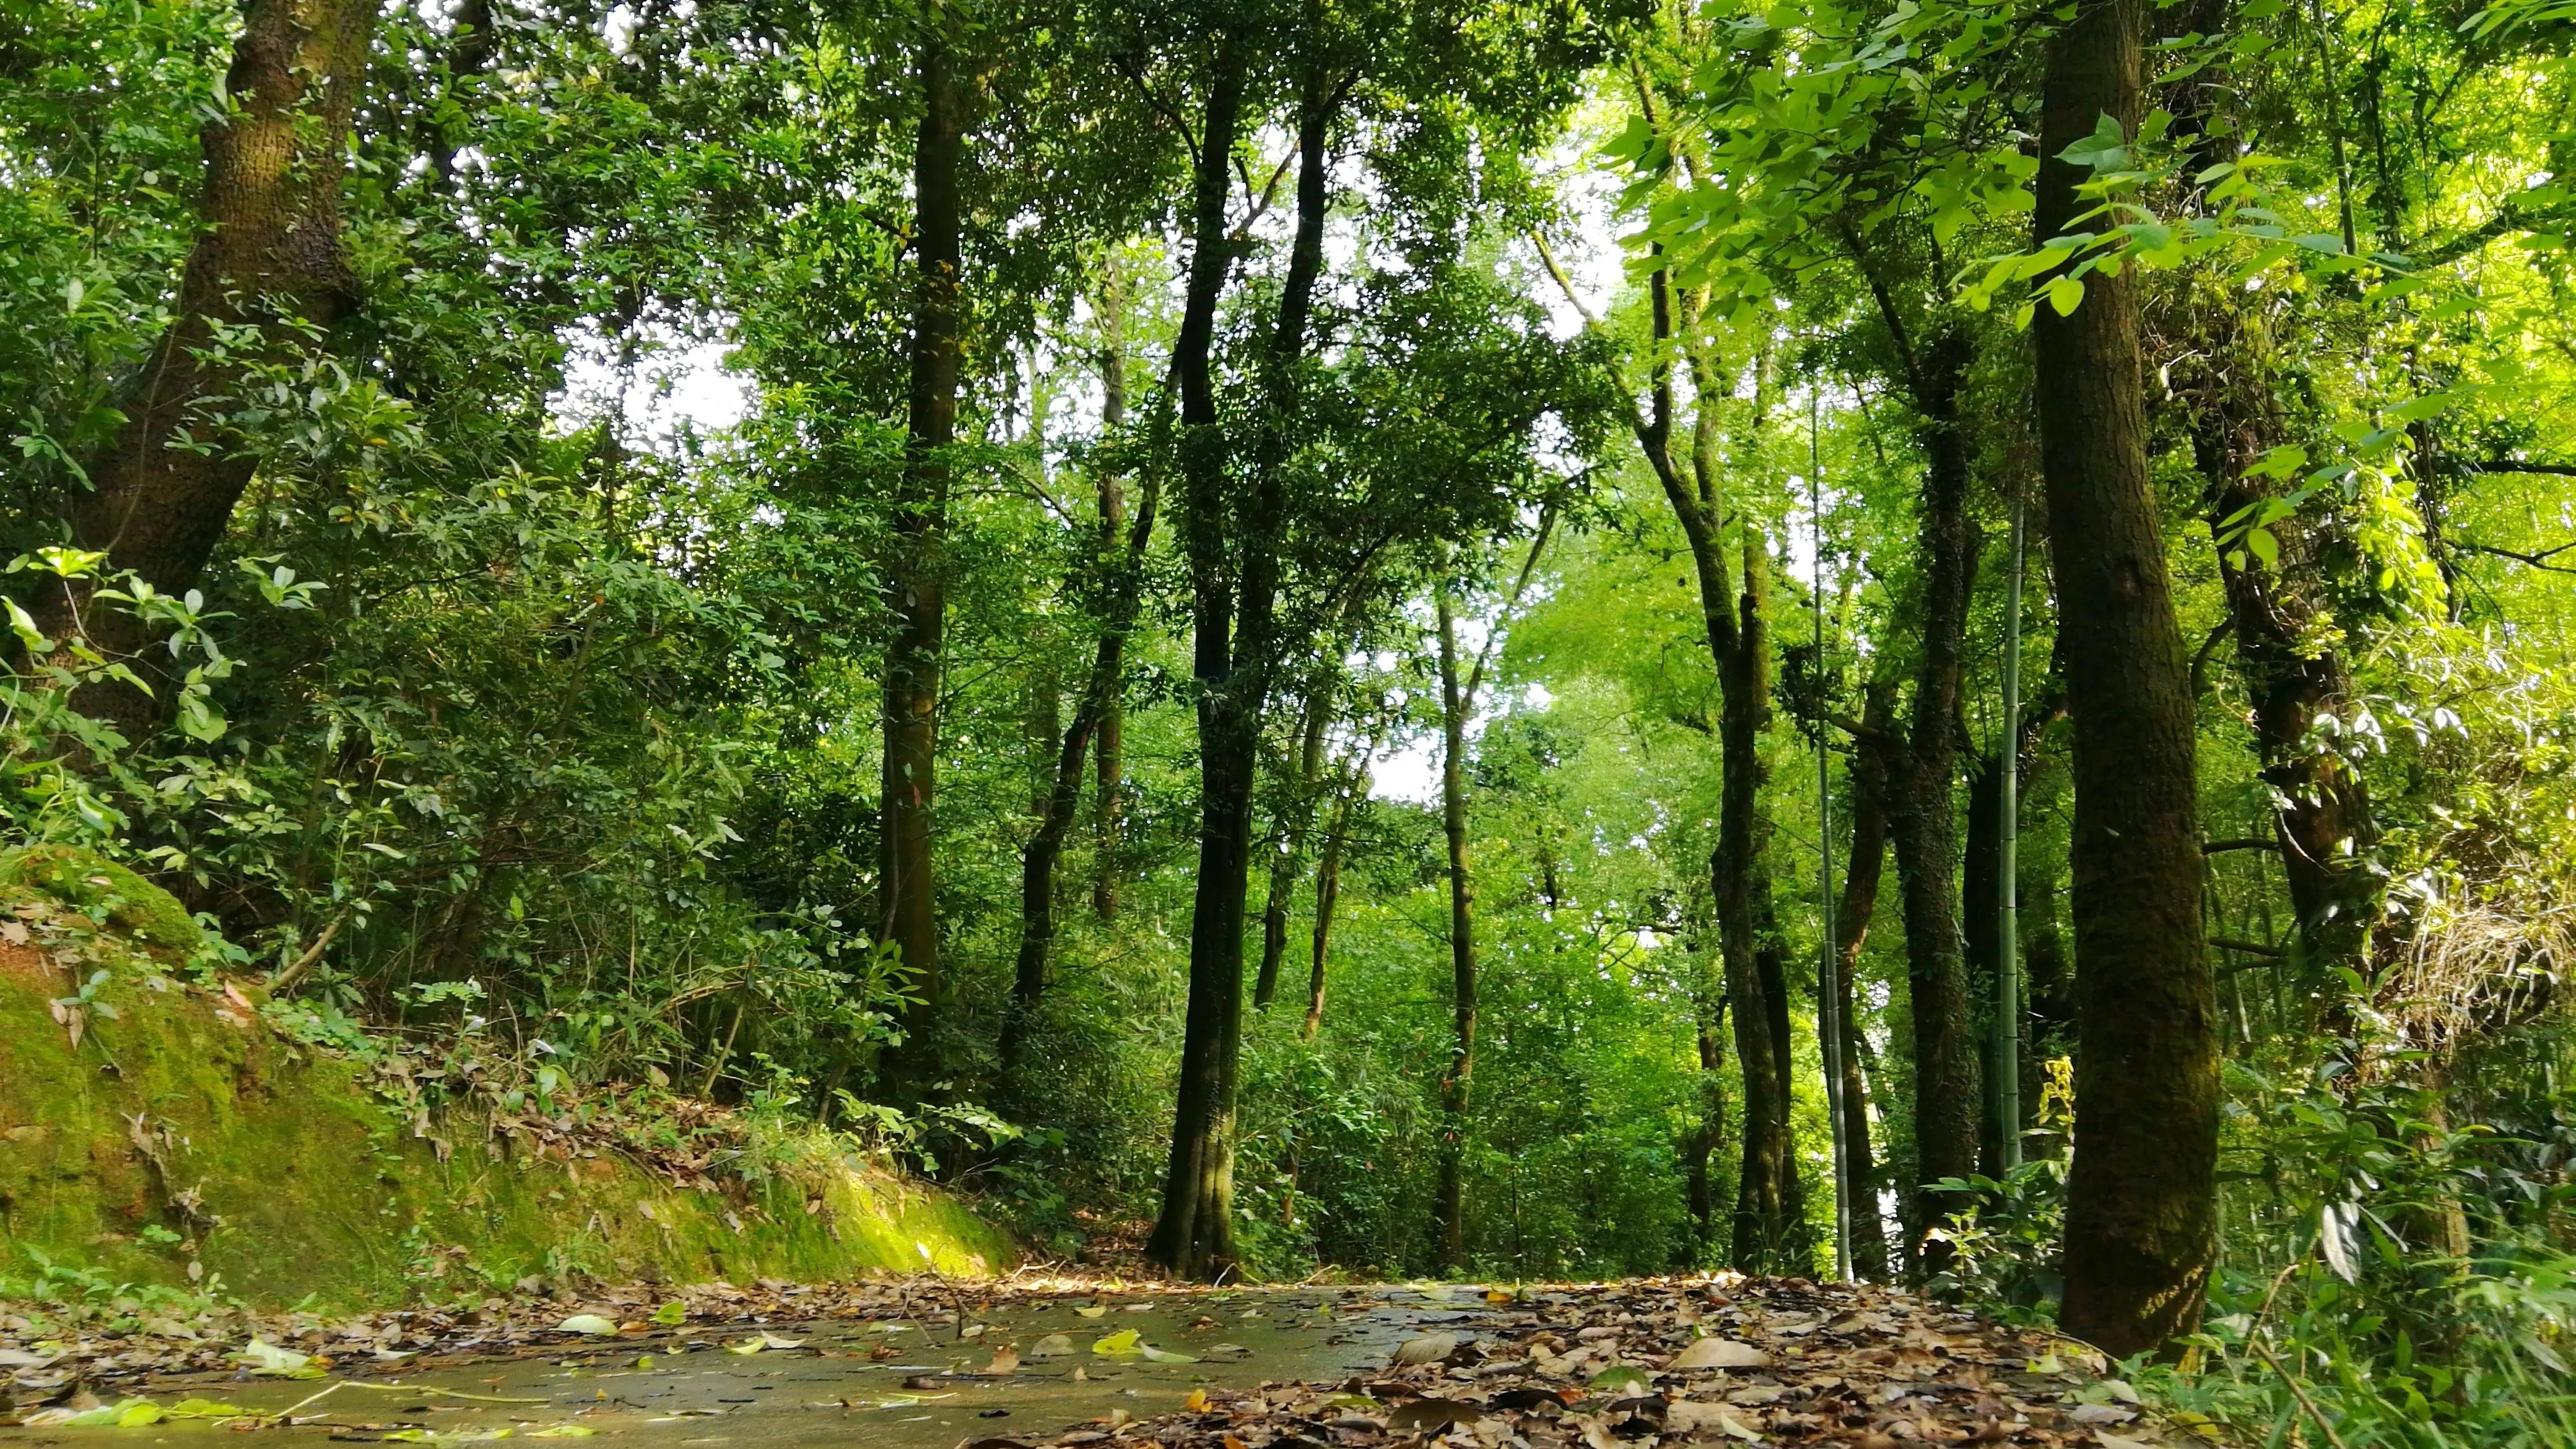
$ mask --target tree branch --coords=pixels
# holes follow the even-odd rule
[[[2549,562],[2554,556],[2576,548],[2576,543],[2565,544],[2536,553],[2527,553],[2465,540],[2452,540],[2452,546],[2463,552],[2498,557],[2521,563],[2536,570],[2569,574],[2576,574],[2576,568]]]

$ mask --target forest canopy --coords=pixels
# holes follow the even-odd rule
[[[971,1193],[1049,1253],[1143,1252],[1178,1276],[1608,1278],[1702,1269],[1899,1282],[2141,1359],[2168,1402],[2278,1442],[2546,1444],[2576,1433],[2571,1026],[2557,989],[2576,949],[2576,333],[2570,326],[2576,15],[2552,0],[1815,0],[1150,0],[58,0],[0,12],[1,847],[92,851],[149,875],[197,915],[196,970],[259,978],[278,1029],[336,1051],[389,1032],[528,1093],[647,1090],[798,1122]]]

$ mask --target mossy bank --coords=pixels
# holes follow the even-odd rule
[[[397,1110],[362,1063],[275,1031],[243,986],[191,984],[185,958],[199,936],[175,900],[130,872],[86,854],[41,849],[0,854],[0,1282],[50,1263],[97,1271],[121,1281],[214,1287],[264,1307],[304,1301],[355,1306],[575,1274],[679,1283],[764,1277],[830,1281],[880,1271],[987,1274],[1010,1266],[1010,1242],[950,1197],[848,1158],[823,1133],[773,1143],[764,1171],[685,1189],[615,1147],[570,1149],[488,1132],[463,1108],[429,1124]]]

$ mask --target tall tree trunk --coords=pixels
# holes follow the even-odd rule
[[[1753,885],[1757,926],[1756,967],[1768,1016],[1774,1096],[1777,1103],[1776,1146],[1781,1197],[1781,1231],[1774,1271],[1804,1276],[1814,1270],[1818,1243],[1807,1216],[1806,1184],[1796,1156],[1791,1114],[1794,1103],[1794,1037],[1785,940],[1778,924],[1772,878],[1766,868],[1758,873]]]
[[[1722,1036],[1726,1006],[1721,993],[1699,988],[1691,992],[1694,1008],[1701,1097],[1698,1123],[1686,1148],[1686,1205],[1692,1221],[1693,1235],[1686,1258],[1675,1266],[1688,1269],[1702,1268],[1719,1241],[1716,1187],[1712,1165],[1723,1145],[1727,1108]]]
[[[463,118],[474,113],[475,103],[471,84],[482,76],[499,50],[492,0],[460,0],[452,12],[451,41],[447,56],[447,90],[440,99],[454,104],[438,106],[424,117],[422,139],[432,172],[442,188],[454,184],[455,158],[464,137]]]
[[[1965,337],[1945,329],[1913,363],[1912,385],[1927,462],[1919,531],[1922,576],[1920,650],[1905,747],[1891,756],[1885,796],[1904,919],[1913,1034],[1918,1236],[1964,1204],[1918,1185],[1977,1171],[1981,1109],[1979,1055],[1962,952],[1954,882],[1956,747],[1966,614],[1977,560],[1977,530],[1966,509],[1970,475],[1958,397],[1968,359]],[[1927,1272],[1938,1272],[1946,1261],[1946,1245],[1926,1239],[1913,1254]]]
[[[1743,545],[1743,588],[1728,648],[1718,659],[1721,699],[1720,744],[1722,778],[1718,845],[1712,856],[1712,895],[1717,917],[1728,1005],[1734,1014],[1734,1044],[1743,1080],[1744,1126],[1731,1251],[1732,1265],[1744,1271],[1770,1271],[1784,1265],[1792,1249],[1794,1180],[1788,1113],[1788,1065],[1776,1034],[1786,1023],[1783,973],[1775,951],[1766,952],[1760,929],[1768,878],[1760,863],[1759,791],[1766,772],[1760,757],[1760,733],[1768,711],[1769,665],[1765,602],[1767,561],[1749,532]]]
[[[1231,484],[1211,373],[1215,309],[1232,247],[1225,211],[1248,62],[1241,39],[1221,33],[1195,170],[1193,273],[1173,365],[1181,381],[1187,552],[1192,580],[1195,677],[1201,761],[1200,862],[1192,915],[1191,981],[1174,1145],[1149,1256],[1187,1277],[1216,1280],[1235,1268],[1231,1211],[1234,1109],[1240,1045],[1244,921],[1250,859],[1251,802],[1264,711],[1277,644],[1274,619],[1285,496],[1285,455],[1296,409],[1295,366],[1304,351],[1321,260],[1330,166],[1327,143],[1338,94],[1313,62],[1300,82],[1298,218],[1264,367],[1266,427],[1249,499],[1230,509]]]
[[[1846,1147],[1854,1272],[1865,1278],[1884,1282],[1891,1273],[1879,1196],[1878,1170],[1872,1155],[1866,1084],[1860,1058],[1866,1040],[1860,1036],[1855,1008],[1855,972],[1874,916],[1886,851],[1887,829],[1883,798],[1884,766],[1877,749],[1865,740],[1855,750],[1852,766],[1852,835],[1835,920],[1841,1039],[1843,1043],[1841,1096]],[[1864,722],[1875,730],[1886,731],[1893,725],[1894,691],[1885,685],[1872,685],[1865,704]]]
[[[1441,1080],[1442,1125],[1439,1144],[1438,1179],[1432,1237],[1433,1268],[1438,1274],[1454,1271],[1464,1263],[1463,1176],[1477,1019],[1477,963],[1473,931],[1473,883],[1468,851],[1464,768],[1466,716],[1473,703],[1461,678],[1453,604],[1446,584],[1436,588],[1443,741],[1441,780],[1443,829],[1447,848],[1454,1031],[1449,1065]]]
[[[1297,777],[1279,803],[1281,847],[1273,857],[1263,915],[1263,944],[1254,993],[1255,1009],[1266,1009],[1275,997],[1279,971],[1286,951],[1289,905],[1304,870],[1307,847],[1323,777],[1326,737],[1335,716],[1343,663],[1338,652],[1345,636],[1342,628],[1335,629],[1310,676],[1303,703]]]
[[[2002,953],[1999,912],[2001,857],[2002,764],[1999,752],[1976,753],[1967,766],[1967,818],[1960,878],[1960,917],[1966,979],[1972,1004],[1991,1002]],[[1977,1159],[1979,1172],[1992,1178],[2004,1170],[2004,1127],[2000,1114],[1998,1074],[1990,1062],[1983,1076]]]
[[[1115,636],[1110,664],[1113,686],[1103,705],[1096,731],[1095,857],[1092,907],[1102,921],[1116,918],[1120,872],[1123,754],[1124,633]],[[1124,424],[1126,411],[1125,349],[1126,296],[1124,276],[1113,260],[1108,270],[1099,312],[1106,335],[1099,359],[1104,433],[1114,433]],[[1115,469],[1102,468],[1096,474],[1097,506],[1103,553],[1115,547],[1126,524],[1124,481]]]
[[[2064,1329],[2116,1356],[2158,1348],[2197,1325],[2213,1262],[2219,1056],[2214,989],[2202,939],[2193,710],[2147,462],[2138,327],[2129,278],[2094,273],[2072,314],[2042,305],[2034,324],[2038,411],[2073,735],[2077,1054],[2075,1144],[2068,1189]],[[2133,134],[2141,112],[2139,0],[2085,0],[2047,47],[2036,236],[2058,235],[2087,204],[2075,192],[2084,172],[2058,157],[2108,114]]]
[[[197,582],[260,460],[224,409],[246,367],[267,351],[290,347],[306,325],[327,327],[355,302],[356,282],[343,253],[341,173],[351,116],[366,65],[378,0],[242,0],[242,27],[225,83],[238,108],[202,126],[205,181],[198,209],[203,228],[185,263],[170,325],[116,403],[126,420],[84,468],[90,485],[66,503],[71,536],[80,547],[105,553],[109,572],[132,571],[163,593],[181,594]],[[29,601],[41,633],[58,640],[82,629],[103,654],[132,657],[149,678],[148,629],[126,614],[88,607],[96,585],[76,580]],[[104,683],[82,691],[81,707],[137,739],[160,717],[156,700],[128,686]],[[256,341],[230,336],[218,347],[218,333],[247,327]]]
[[[1083,785],[1082,764],[1096,734],[1115,713],[1123,690],[1123,646],[1138,611],[1143,568],[1156,518],[1159,490],[1156,478],[1148,477],[1133,524],[1117,554],[1104,551],[1098,565],[1107,576],[1102,589],[1106,615],[1081,700],[1071,721],[1055,745],[1055,764],[1038,823],[1023,853],[1022,922],[1011,1001],[998,1046],[1006,1098],[1016,1086],[1031,1018],[1049,985],[1049,955],[1055,932],[1056,866],[1080,808]]]
[[[1187,1277],[1213,1276],[1230,1266],[1233,1255],[1231,1213],[1232,1100],[1227,1091],[1239,1042],[1241,913],[1248,852],[1250,783],[1237,742],[1255,735],[1230,717],[1242,707],[1231,647],[1234,602],[1227,568],[1226,451],[1217,411],[1212,355],[1216,311],[1233,259],[1225,228],[1232,153],[1238,134],[1248,60],[1239,37],[1220,33],[1194,166],[1193,253],[1172,368],[1179,383],[1185,548],[1190,560],[1201,777],[1199,858],[1192,914],[1189,984],[1175,1124],[1161,1211],[1147,1249],[1151,1257]]]
[[[1764,603],[1765,566],[1758,540],[1747,532],[1745,593],[1738,599],[1729,580],[1716,479],[1717,415],[1707,402],[1726,394],[1707,358],[1687,347],[1702,405],[1695,408],[1689,473],[1677,463],[1672,445],[1675,408],[1671,356],[1688,323],[1688,297],[1677,300],[1669,272],[1660,267],[1649,274],[1653,335],[1657,343],[1648,410],[1629,419],[1640,448],[1656,475],[1690,548],[1707,644],[1721,687],[1720,751],[1722,776],[1719,839],[1710,857],[1713,908],[1717,917],[1727,1005],[1735,1015],[1734,1038],[1746,1096],[1743,1158],[1731,1235],[1730,1260],[1738,1268],[1759,1269],[1776,1256],[1786,1236],[1788,1150],[1783,1079],[1769,1029],[1771,1014],[1756,956],[1755,878],[1760,867],[1757,813],[1762,768],[1758,738],[1768,710],[1768,647]]]
[[[1316,883],[1307,1010],[1300,1037],[1309,1044],[1320,1034],[1326,997],[1329,948],[1342,866],[1355,807],[1369,789],[1368,760],[1376,742],[1373,738],[1363,749],[1337,799],[1321,852]]]
[[[2362,785],[2335,750],[2315,747],[2314,721],[2340,712],[2348,702],[2351,681],[2340,650],[2324,640],[2327,613],[2315,530],[2295,513],[2267,525],[2277,549],[2272,563],[2235,562],[2243,520],[2271,496],[2270,484],[2244,471],[2283,436],[2252,340],[2243,336],[2243,319],[2223,315],[2211,325],[2223,334],[2203,340],[2214,376],[2191,421],[2195,460],[2204,482],[2205,511],[2219,550],[2237,663],[2262,774],[2275,800],[2275,823],[2308,981],[2322,986],[2336,967],[2362,968],[2379,899],[2378,879],[2368,867],[2375,831]]]
[[[959,187],[964,148],[964,101],[952,39],[934,23],[924,30],[916,63],[923,99],[914,163],[916,287],[910,358],[911,381],[906,454],[895,501],[889,571],[894,629],[885,664],[880,839],[880,939],[894,945],[910,975],[914,1000],[907,1009],[901,1069],[914,1090],[936,1076],[936,1046],[931,1037],[942,997],[933,868],[932,822],[945,596],[942,543],[962,359],[960,276],[962,237]]]

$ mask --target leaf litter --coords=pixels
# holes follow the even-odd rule
[[[1055,1434],[975,1441],[1000,1449],[1637,1449],[1826,1444],[1895,1449],[1927,1444],[2023,1445],[2043,1449],[2171,1449],[2194,1441],[2136,1409],[2126,1386],[2099,1376],[2100,1358],[2070,1341],[2014,1331],[1895,1289],[1722,1275],[1613,1284],[1412,1294],[1405,1289],[1325,1288],[1338,1302],[1301,1302],[1315,1290],[1204,1290],[1157,1283],[1152,1291],[1186,1313],[1193,1299],[1211,1308],[1188,1327],[1213,1337],[1221,1317],[1303,1319],[1336,1338],[1370,1312],[1393,1309],[1403,1337],[1385,1339],[1378,1367],[1355,1376],[1232,1387],[1204,1381],[1186,1407],[1160,1417],[1124,1409]],[[696,1346],[755,1353],[807,1346],[772,1329],[842,1321],[874,1337],[821,1354],[871,1364],[890,1357],[894,1329],[965,1349],[978,1315],[1000,1308],[1050,1309],[1098,1320],[1130,1284],[1034,1276],[986,1283],[916,1277],[847,1284],[604,1288],[334,1319],[212,1312],[186,1323],[128,1321],[121,1332],[59,1337],[0,1306],[0,1423],[112,1425],[128,1414],[202,1418],[229,1406],[193,1398],[167,1408],[92,1394],[91,1387],[209,1369],[305,1378],[405,1362],[404,1373],[546,1356],[629,1365],[640,1348]],[[1092,1329],[992,1347],[936,1376],[916,1373],[906,1389],[1044,1373],[1082,1383],[1080,1362],[1188,1364],[1245,1358],[1237,1344],[1193,1344],[1195,1355],[1161,1348],[1135,1329]],[[347,1379],[328,1387],[390,1388]]]
[[[1482,1307],[1396,1344],[1382,1370],[1359,1377],[1195,1390],[1178,1412],[1143,1419],[1115,1413],[1046,1437],[977,1440],[960,1449],[1533,1449],[1656,1449],[1656,1445],[1830,1445],[1888,1449],[1937,1444],[2063,1446],[2067,1449],[2167,1449],[2192,1442],[2189,1434],[2127,1424],[2116,1443],[2101,1430],[2105,1392],[2097,1355],[2077,1344],[2001,1327],[1950,1307],[1884,1287],[1721,1276],[1485,1294]]]

